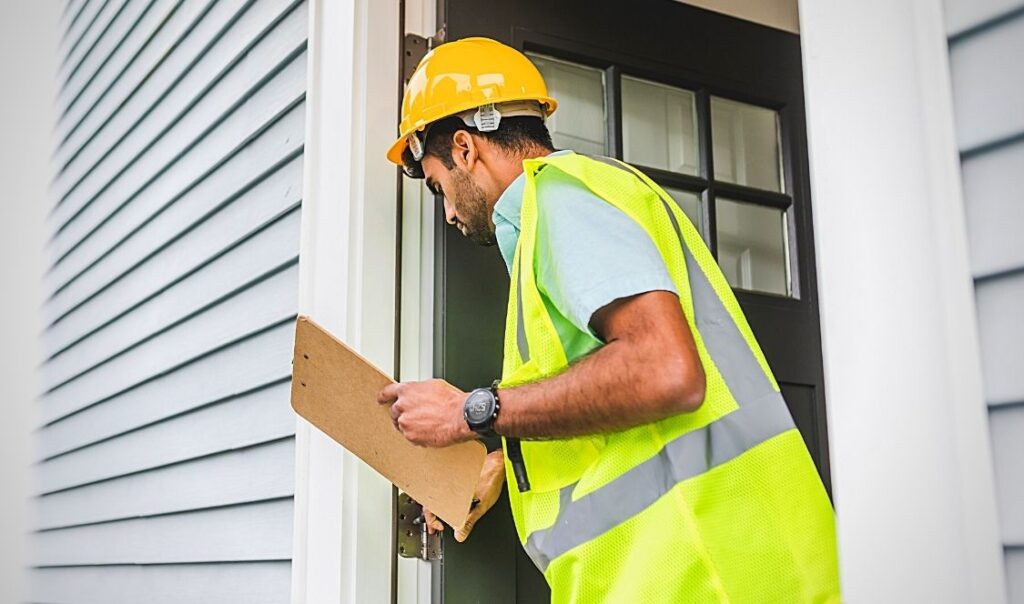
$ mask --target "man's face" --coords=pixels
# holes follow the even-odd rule
[[[496,242],[491,214],[492,204],[484,190],[473,179],[470,173],[458,166],[449,169],[436,157],[428,155],[421,162],[428,188],[436,194],[443,195],[446,220],[449,224],[456,226],[464,235],[480,245],[492,247]]]

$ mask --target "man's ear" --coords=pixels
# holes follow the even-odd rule
[[[476,140],[467,130],[457,130],[453,135],[453,143],[452,148],[453,160],[457,166],[468,172],[472,170],[479,158],[479,148]]]

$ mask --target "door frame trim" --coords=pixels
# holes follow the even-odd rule
[[[300,247],[299,312],[309,314],[382,368],[394,365],[395,280],[381,277],[395,272],[397,180],[394,167],[383,159],[386,146],[391,140],[398,103],[394,93],[398,75],[397,56],[399,20],[398,3],[369,0],[309,0],[309,22],[303,199]],[[388,481],[304,421],[297,417],[292,583],[292,604],[320,603],[337,604],[390,601],[392,557],[392,489]]]
[[[398,373],[403,380],[434,378],[434,240],[436,217],[435,199],[422,180],[414,180],[401,176],[401,223],[400,309]],[[439,574],[439,563],[412,558],[396,557],[396,600],[398,604],[429,604],[434,601],[435,576]],[[439,29],[436,11],[436,0],[400,0],[403,16],[403,34],[413,34],[426,38],[435,36]],[[392,91],[396,101],[395,121],[400,118],[397,109],[399,91]]]

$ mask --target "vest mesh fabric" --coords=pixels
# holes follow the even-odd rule
[[[615,160],[568,154],[523,162],[526,175],[521,214],[521,231],[514,258],[506,326],[503,383],[506,387],[537,380],[564,371],[568,361],[535,282],[537,203],[558,201],[536,199],[536,182],[543,168],[563,171],[641,225],[658,248],[680,294],[681,307],[689,322],[708,383],[701,409],[606,435],[521,443],[532,489],[524,494],[510,487],[510,501],[519,536],[551,585],[553,602],[833,602],[839,598],[832,509],[805,445],[791,421],[767,363],[724,276],[692,224],[664,192],[644,175]],[[778,418],[780,410],[785,416],[781,427],[759,435],[758,417]],[[515,475],[507,468],[511,485]]]

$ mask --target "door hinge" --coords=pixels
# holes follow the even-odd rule
[[[442,556],[442,550],[441,533],[428,534],[426,524],[423,519],[421,505],[414,501],[406,493],[399,493],[397,523],[398,554],[405,558],[418,558],[429,561],[440,560]]]
[[[443,26],[433,37],[425,37],[410,33],[405,34],[403,41],[403,62],[402,71],[404,81],[408,81],[423,57],[428,51],[445,41],[445,29]]]

